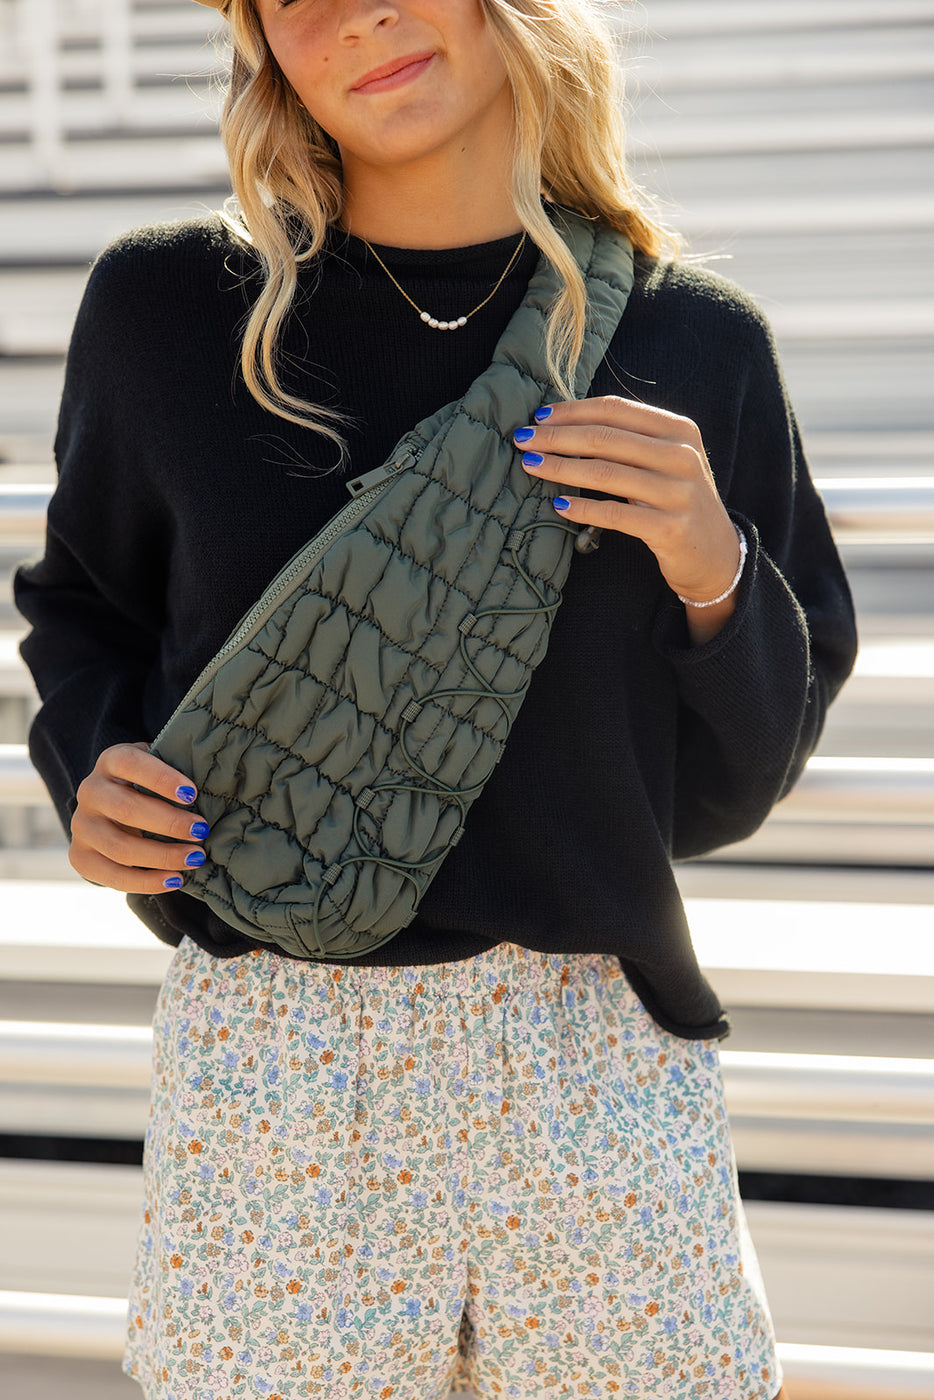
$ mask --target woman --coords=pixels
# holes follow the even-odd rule
[[[612,48],[588,0],[228,0],[235,59],[223,126],[242,215],[137,230],[96,262],[72,340],[57,445],[60,473],[43,561],[18,571],[17,601],[34,628],[22,647],[44,698],[30,746],[71,835],[70,861],[85,879],[118,889],[176,952],[155,1013],[153,1105],[145,1155],[146,1205],[130,1302],[126,1367],[150,1397],[390,1397],[603,1395],[768,1400],[782,1393],[771,1323],[740,1206],[716,1054],[729,1023],[696,965],[670,863],[752,833],[801,772],[856,650],[848,588],[805,465],[768,329],[750,300],[722,278],[663,259],[665,236],[639,209],[623,170]],[[163,764],[148,747],[182,694],[280,567],[345,501],[344,481],[379,464],[409,427],[460,396],[488,362],[543,253],[566,281],[547,328],[553,382],[568,389],[583,329],[582,281],[551,218],[561,205],[622,231],[636,248],[634,289],[587,397],[552,396],[526,425],[508,425],[529,476],[565,483],[555,516],[603,532],[599,552],[575,559],[549,643],[499,765],[409,926],[367,957],[302,961],[237,931],[184,890],[185,871],[212,858],[192,776]]]

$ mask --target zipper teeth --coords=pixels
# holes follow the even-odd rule
[[[387,478],[377,482],[350,501],[270,584],[234,633],[201,672],[180,701],[150,746],[150,751],[154,750],[178,715],[185,710],[198,693],[212,678],[229,655],[236,651],[276,603],[281,594],[297,576],[310,571],[320,555],[345,528],[368,510],[378,495],[385,491],[402,468],[414,464],[419,454],[410,447],[387,464]]]

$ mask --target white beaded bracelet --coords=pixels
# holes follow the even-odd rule
[[[707,608],[718,604],[724,601],[733,594],[739,584],[743,571],[748,550],[746,538],[738,526],[734,524],[740,547],[740,558],[734,577],[726,590],[712,600],[700,602],[684,597],[680,594],[676,595],[683,604],[696,608]]]

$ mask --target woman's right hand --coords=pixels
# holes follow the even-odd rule
[[[113,745],[101,754],[94,768],[77,789],[77,807],[72,819],[69,859],[74,869],[90,882],[127,893],[157,894],[182,886],[180,872],[205,863],[201,844],[210,828],[193,811],[180,809],[173,802],[194,803],[197,793],[191,780],[150,753],[146,742]],[[172,845],[141,835],[144,830],[169,838]],[[150,796],[135,790],[136,783],[159,796]]]

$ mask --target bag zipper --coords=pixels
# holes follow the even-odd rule
[[[222,665],[267,618],[277,605],[281,596],[296,578],[309,572],[319,558],[340,534],[368,511],[373,502],[399,473],[417,463],[425,445],[419,438],[407,437],[401,441],[395,454],[378,468],[346,483],[352,498],[331,520],[285,564],[257,601],[239,621],[222,647],[207,664],[176,707],[150,746],[153,752],[177,716],[186,709],[197,694],[213,677]]]

